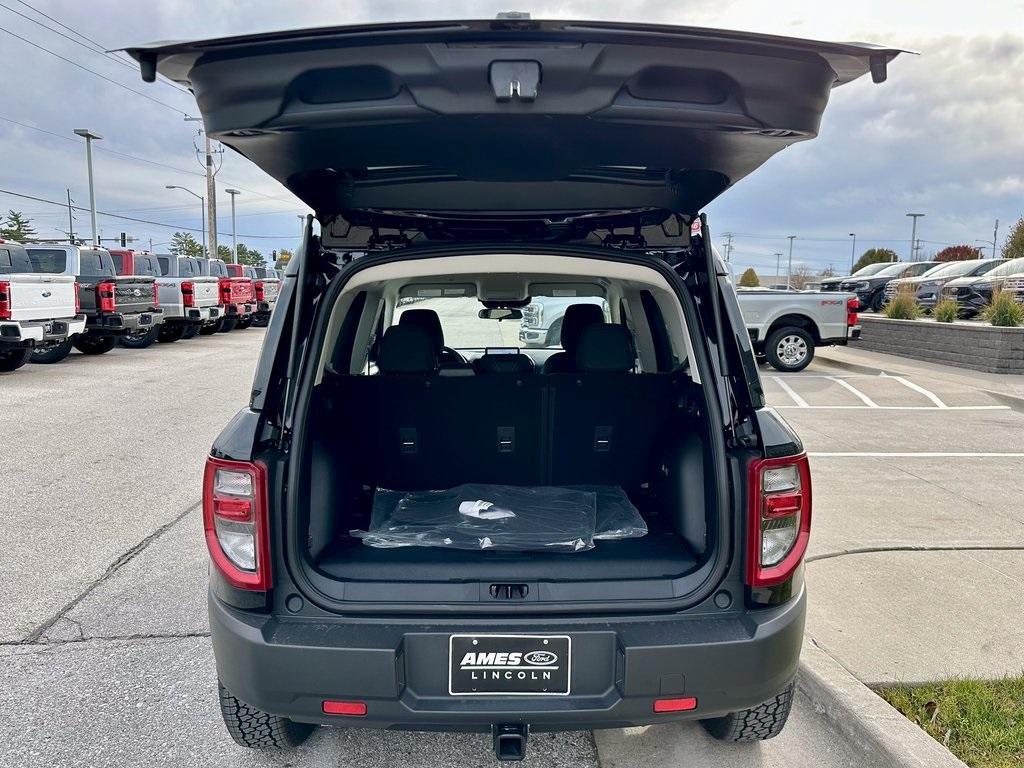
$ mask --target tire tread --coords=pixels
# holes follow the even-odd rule
[[[717,740],[740,743],[766,740],[777,736],[783,729],[790,713],[795,684],[791,683],[784,690],[770,699],[754,707],[729,714],[722,717],[701,721],[706,730]]]
[[[234,741],[244,747],[263,750],[281,750],[292,749],[304,742],[317,726],[307,724],[297,723],[289,719],[264,712],[240,700],[218,682],[219,699],[222,716],[228,731]]]

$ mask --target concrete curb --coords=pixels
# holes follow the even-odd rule
[[[812,703],[816,712],[827,718],[838,733],[863,750],[865,766],[885,766],[893,768],[968,768],[963,762],[858,680],[836,660],[809,639],[805,639],[797,681],[798,687]]]
[[[819,352],[815,356],[814,361],[828,366],[861,374],[874,375],[878,375],[882,373],[895,373],[901,376],[900,372],[893,368],[885,369],[833,358]]]

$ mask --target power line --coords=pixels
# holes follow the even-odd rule
[[[105,217],[162,227],[179,231],[201,232],[204,230],[139,218],[125,216],[97,210],[97,214]],[[67,203],[54,201],[36,196],[19,193],[4,189],[0,189],[0,194],[3,194],[47,204],[60,206],[64,209],[68,207]],[[239,233],[238,236],[251,239],[295,240],[294,235],[260,235]],[[73,210],[87,211],[91,209],[82,206],[72,205]]]
[[[0,32],[4,32],[13,37],[78,68],[116,86],[180,114],[188,116],[186,111],[166,103],[134,89],[83,65],[12,31],[0,26]]]

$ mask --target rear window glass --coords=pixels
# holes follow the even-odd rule
[[[60,274],[65,271],[67,263],[67,255],[65,251],[61,249],[48,249],[34,248],[29,250],[29,256],[34,272],[56,274]]]
[[[125,274],[124,255],[120,253],[111,253],[111,258],[114,264],[116,272],[120,275]]]
[[[192,277],[201,276],[202,270],[198,260],[190,258],[179,258],[178,264],[179,276],[182,277]]]
[[[227,267],[223,262],[215,261],[209,261],[209,276],[224,277],[228,276]]]
[[[610,314],[606,303],[602,297],[575,298],[572,302],[562,298],[534,297],[528,305],[520,310],[523,315],[522,319],[498,320],[478,317],[484,306],[476,297],[440,297],[421,299],[402,299],[395,313],[393,323],[400,323],[402,313],[411,309],[427,309],[435,311],[441,323],[445,346],[455,349],[484,349],[490,347],[544,348],[561,349],[561,329],[562,319],[568,306],[575,303],[592,303],[602,307],[605,322],[610,322]]]
[[[160,274],[156,260],[152,257],[145,257],[135,256],[134,260],[135,272],[136,275],[159,276]]]
[[[170,270],[170,256],[159,256],[157,257],[160,269],[160,275],[168,275]]]
[[[109,253],[98,251],[82,251],[80,257],[80,274],[85,275],[110,275],[112,276],[116,274],[114,264]]]
[[[1000,277],[1018,274],[1024,271],[1024,257],[1007,261],[999,266],[992,269],[987,274],[992,277]]]

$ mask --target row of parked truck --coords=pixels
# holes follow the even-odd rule
[[[21,244],[0,239],[0,372],[14,371],[29,362],[53,364],[66,358],[73,348],[85,354],[104,354],[119,345],[141,349],[157,342],[172,343],[178,340],[267,324],[276,302],[282,276],[275,269],[229,263],[219,260],[67,244]]]

